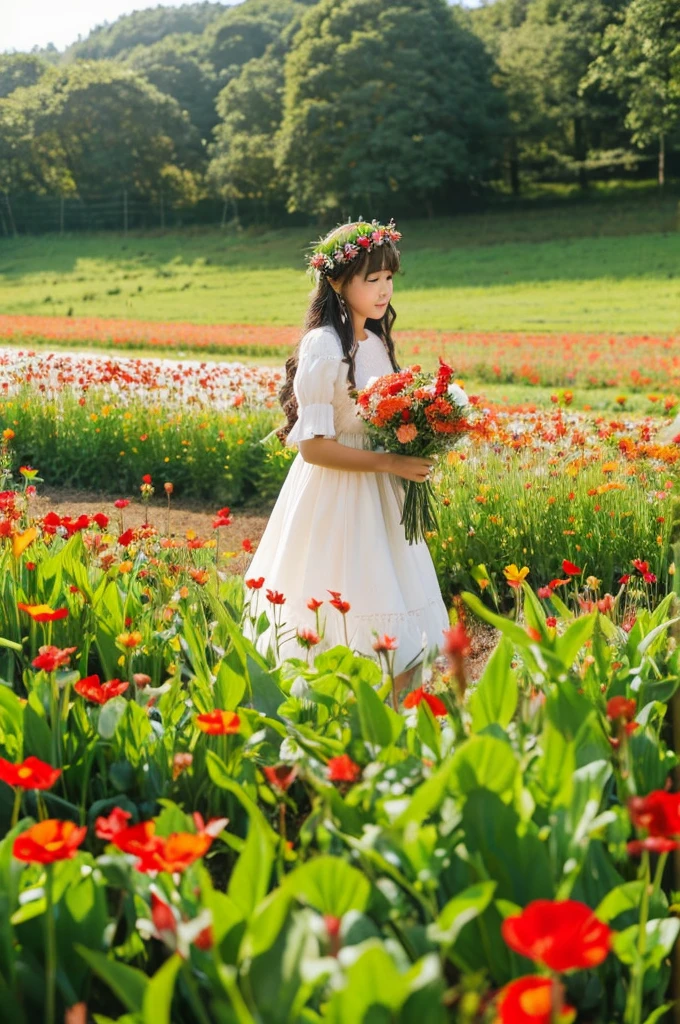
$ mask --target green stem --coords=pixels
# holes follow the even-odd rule
[[[45,1024],[55,1024],[56,984],[57,959],[53,896],[53,865],[49,863],[46,867],[46,976],[47,994]]]
[[[182,972],[189,994],[189,1000],[196,1020],[202,1024],[211,1024],[202,1005],[201,1000],[196,988],[195,980],[192,974],[190,964],[187,960],[183,960],[182,967]]]
[[[18,823],[22,800],[22,789],[18,785],[15,790],[15,794],[10,828],[13,829]]]
[[[625,1017],[625,1024],[641,1024],[644,981],[645,971],[644,961],[646,949],[646,928],[648,920],[651,888],[650,883],[650,865],[649,852],[644,850],[642,856],[642,873],[644,885],[640,909],[639,927],[636,956],[631,973],[631,982],[626,1002]]]

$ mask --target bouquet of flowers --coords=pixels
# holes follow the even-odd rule
[[[372,379],[364,389],[353,393],[360,417],[365,421],[372,439],[388,452],[425,457],[431,457],[453,448],[472,424],[466,415],[471,404],[463,389],[451,380],[454,370],[441,359],[437,374],[423,372],[418,364],[397,372]],[[429,479],[422,483],[406,480],[402,520],[409,543],[424,539],[426,532],[437,527],[434,492]]]

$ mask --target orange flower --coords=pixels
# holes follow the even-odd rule
[[[208,570],[191,568],[189,571],[190,576],[197,584],[202,585],[206,584],[210,578],[210,574]]]
[[[59,620],[67,617],[69,613],[68,608],[63,608],[55,610],[44,604],[34,605],[27,605],[18,601],[17,607],[25,612],[37,622],[50,622]]]
[[[122,646],[130,649],[139,645],[142,641],[142,633],[137,631],[127,633],[123,632],[117,636],[116,641]]]
[[[14,840],[13,855],[18,860],[30,863],[50,864],[60,860],[73,858],[86,836],[87,826],[79,827],[70,821],[47,819],[29,828]]]
[[[414,440],[418,433],[417,427],[412,423],[403,423],[396,429],[396,436],[399,442],[403,444],[407,444]]]
[[[37,537],[37,529],[34,527],[30,527],[22,533],[17,533],[13,535],[12,545],[14,558],[19,558],[23,552]]]
[[[33,756],[29,756],[21,764],[14,764],[0,757],[0,780],[13,787],[19,787],[24,789],[43,790],[50,789],[61,775],[61,769],[55,768]]]
[[[237,733],[240,727],[240,718],[235,712],[216,709],[210,712],[197,715],[195,721],[199,729],[205,733],[211,735],[221,735]]]

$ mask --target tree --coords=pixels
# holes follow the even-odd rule
[[[195,149],[195,132],[175,99],[164,95],[132,71],[112,62],[79,62],[60,68],[50,69],[34,87],[16,90],[7,101],[29,139],[34,159],[38,165],[48,164],[51,168],[49,180],[42,170],[44,185],[58,181],[60,190],[73,192],[83,198],[125,188],[136,194],[153,195],[161,186],[165,169],[173,166],[190,170]]]
[[[46,71],[49,65],[38,56],[34,54],[21,53],[11,54],[0,54],[0,98],[8,96],[18,88],[34,85]]]
[[[189,35],[172,35],[150,45],[139,45],[125,55],[124,64],[142,75],[161,92],[174,98],[187,113],[198,134],[198,139],[207,142],[218,119],[215,108],[215,100],[219,87],[219,81],[212,65],[202,51],[200,37]]]
[[[211,162],[208,169],[208,179],[214,188],[226,199],[252,198],[285,203],[286,192],[274,162],[274,137],[281,124],[284,82],[282,61],[269,51],[263,57],[248,61],[238,76],[228,83],[218,97],[217,110],[221,120],[215,131],[215,141],[211,149]]]
[[[419,203],[432,216],[437,189],[443,197],[454,188],[482,181],[496,156],[504,119],[503,99],[489,82],[490,62],[477,38],[465,29],[443,0],[402,0],[323,0],[307,12],[286,61],[283,123],[277,141],[276,164],[289,181],[288,211],[309,210],[321,214],[361,205],[367,213],[398,194],[402,202]]]
[[[603,52],[593,63],[588,80],[601,82],[615,90],[625,101],[627,109],[625,121],[633,142],[640,147],[647,147],[654,141],[658,141],[658,183],[664,186],[666,138],[680,128],[680,8],[676,0],[631,0],[619,22],[610,26],[605,34]]]
[[[79,40],[66,50],[65,57],[66,63],[81,59],[107,59],[115,57],[140,45],[152,45],[169,35],[191,33],[200,35],[211,21],[220,16],[225,9],[222,3],[201,2],[172,7],[160,4],[156,7],[135,11],[128,15],[123,15],[111,24],[105,24],[95,27],[84,40]]]
[[[296,26],[306,5],[291,0],[247,0],[242,4],[226,9],[222,15],[211,23],[204,36],[206,51],[224,85],[232,79],[248,61],[263,56],[268,46],[276,42],[292,23]]]

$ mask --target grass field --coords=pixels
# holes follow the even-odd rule
[[[680,332],[680,237],[677,196],[666,198],[578,204],[481,215],[401,222],[403,269],[394,285],[398,329],[569,331],[666,334]],[[266,231],[250,230],[239,234],[191,230],[161,235],[56,235],[0,240],[0,309],[2,313],[116,317],[218,323],[297,325],[302,319],[311,283],[301,268],[303,251],[316,232],[306,229]]]

